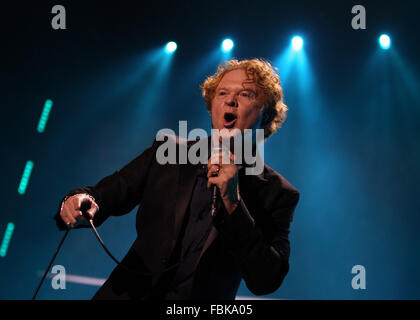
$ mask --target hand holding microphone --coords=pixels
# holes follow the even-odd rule
[[[230,151],[224,148],[214,148],[211,156],[208,162],[208,181],[207,186],[208,188],[213,187],[212,192],[213,199],[212,200],[212,214],[214,215],[215,198],[217,193],[216,187],[219,189],[221,198],[226,209],[229,214],[235,210],[240,200],[238,180],[238,168],[234,163],[234,156]]]

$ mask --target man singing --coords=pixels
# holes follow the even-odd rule
[[[212,136],[204,139],[185,141],[178,138],[172,139],[179,156],[181,145],[188,149],[203,141],[213,152],[209,152],[206,163],[171,163],[163,164],[158,160],[159,148],[169,140],[156,139],[150,147],[120,170],[100,180],[96,185],[78,188],[65,195],[55,219],[60,230],[83,227],[80,207],[83,200],[88,199],[92,205],[88,212],[95,226],[101,225],[108,217],[126,214],[139,204],[136,221],[137,237],[127,254],[92,299],[137,299],[141,300],[158,299],[234,299],[242,278],[253,295],[263,295],[271,293],[279,288],[289,269],[289,228],[300,193],[281,175],[264,164],[259,174],[247,174],[247,169],[255,164],[238,161],[236,147],[214,152]],[[274,69],[268,62],[258,59],[238,61],[232,60],[221,64],[216,73],[205,80],[201,87],[206,106],[211,118],[212,128],[228,133],[228,139],[234,137],[234,133],[262,129],[266,140],[284,123],[288,107],[284,103],[280,80]],[[213,186],[217,187],[219,198],[216,212],[211,215]],[[224,151],[228,153],[228,161],[220,161]]]

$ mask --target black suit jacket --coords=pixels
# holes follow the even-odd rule
[[[124,215],[140,204],[136,219],[137,238],[122,263],[131,266],[129,270],[118,265],[107,281],[99,290],[94,298],[101,299],[138,299],[161,298],[160,292],[165,273],[160,273],[172,264],[171,256],[179,234],[184,216],[188,208],[199,166],[191,164],[159,164],[156,159],[156,151],[162,141],[154,141],[153,145],[121,169],[99,181],[96,185],[78,188],[72,191],[68,195],[84,192],[92,194],[100,208],[93,219],[94,225],[99,226],[110,216]],[[284,178],[265,164],[261,175],[245,175],[242,169],[239,174],[240,204],[235,211],[215,223],[210,237],[207,241],[196,271],[192,293],[192,299],[234,299],[241,280],[244,279],[249,290],[257,296],[271,293],[278,289],[289,269],[288,261],[290,252],[288,234],[294,211],[299,199],[299,192]],[[58,226],[62,230],[66,228],[57,211],[55,218]],[[133,268],[145,274],[134,274],[130,272]],[[188,148],[198,140],[188,142]],[[154,275],[147,275],[148,271]]]

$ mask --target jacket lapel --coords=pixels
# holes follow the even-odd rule
[[[177,167],[179,167],[178,183],[177,188],[176,200],[174,212],[174,219],[173,238],[171,251],[175,245],[179,235],[181,227],[191,199],[194,186],[197,175],[200,173],[200,164],[193,165],[188,162],[187,164],[181,164]],[[199,141],[199,139],[195,141],[189,141],[187,150],[189,150],[189,147]],[[207,144],[210,151],[210,138],[208,142],[204,140],[200,142]]]
[[[179,171],[178,184],[174,216],[174,235],[172,243],[172,250],[175,245],[176,239],[178,239],[179,234],[181,227],[183,221],[190,202],[193,189],[197,174],[198,174],[200,169],[198,165],[184,164],[179,166]]]

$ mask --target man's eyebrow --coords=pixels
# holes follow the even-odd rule
[[[257,91],[253,89],[247,88],[245,88],[240,91],[249,91],[255,93],[257,93]]]

